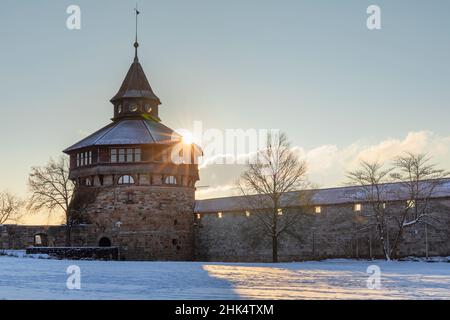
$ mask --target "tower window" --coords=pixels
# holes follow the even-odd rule
[[[91,178],[86,178],[85,181],[85,186],[92,186],[92,182]]]
[[[129,175],[124,175],[120,177],[119,176],[118,183],[120,185],[127,185],[134,184],[135,182],[133,177]]]
[[[138,105],[134,104],[132,104],[129,106],[129,110],[132,112],[137,112],[138,110]]]
[[[171,184],[173,185],[177,184],[177,179],[173,176],[167,176],[164,181],[166,185],[167,184]]]
[[[77,167],[88,165],[91,165],[92,163],[92,151],[88,151],[88,152],[77,153],[76,158],[77,163]]]
[[[111,152],[110,157],[111,163],[116,163],[117,161],[117,150],[115,149],[111,149]]]
[[[129,148],[125,149],[111,149],[110,152],[110,159],[111,163],[124,162],[141,162],[142,156],[142,152],[140,148]]]
[[[140,162],[141,160],[141,149],[139,148],[135,148],[134,151],[134,161],[136,162]]]
[[[135,150],[131,149],[127,149],[126,162],[133,162],[133,151]]]
[[[125,162],[125,149],[118,149],[118,162]]]

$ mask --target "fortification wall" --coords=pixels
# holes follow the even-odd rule
[[[35,226],[13,225],[0,225],[0,249],[23,249],[34,246],[62,247],[66,246],[66,230],[65,226]],[[72,228],[71,235],[73,246],[94,246],[95,238],[91,232],[92,227],[88,225],[80,225]],[[36,235],[41,235],[41,243],[36,244]]]
[[[268,262],[272,257],[271,240],[254,214],[246,216],[245,212],[223,212],[221,219],[216,213],[203,213],[199,219],[193,217],[193,191],[185,188],[169,187],[132,187],[103,189],[97,193],[95,202],[91,203],[87,209],[90,224],[73,227],[72,234],[73,246],[98,246],[101,238],[108,238],[113,246],[119,246],[122,260],[186,260],[213,261]],[[298,222],[279,239],[279,261],[296,261],[329,258],[361,258],[382,257],[382,251],[375,230],[365,228],[367,220],[367,212],[355,213],[351,204],[322,206],[322,213],[308,212],[301,214]],[[428,239],[428,252],[430,256],[450,256],[450,198],[432,201],[432,214],[434,218],[427,227],[422,223],[410,228],[404,233],[399,252],[400,256],[425,256]],[[35,245],[35,234],[46,234],[44,246],[65,246],[66,231],[64,226],[28,226],[2,225],[0,229],[0,249],[23,249]]]
[[[191,260],[194,254],[193,239],[193,226],[194,188],[167,186],[125,186],[121,187],[97,187],[95,201],[87,206],[87,222],[93,225],[91,231],[99,239],[106,237],[111,241],[111,245],[120,247],[120,259],[129,260]]]
[[[373,228],[365,229],[367,212],[359,213],[354,212],[352,204],[322,206],[322,212],[317,214],[312,211],[300,215],[298,222],[287,232],[279,237],[279,261],[296,261],[329,258],[360,258],[383,257],[382,249]],[[255,215],[246,216],[245,212],[223,212],[221,219],[217,213],[204,213],[196,220],[195,235],[195,260],[206,261],[226,261],[269,262],[272,258],[272,240],[264,230],[262,224]],[[428,251],[430,256],[450,256],[450,199],[433,201],[432,209],[433,215],[437,220],[429,220],[432,225],[418,224],[405,232],[398,252],[400,256],[426,256],[426,239],[428,239]]]

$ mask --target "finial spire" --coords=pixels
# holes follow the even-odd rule
[[[136,8],[134,9],[136,14],[136,27],[135,32],[136,30],[135,37],[135,41],[134,45],[135,49],[135,56],[134,61],[137,62],[138,60],[138,55],[137,53],[139,45],[138,40],[138,16],[140,13],[140,11],[138,9],[138,5],[136,2]]]

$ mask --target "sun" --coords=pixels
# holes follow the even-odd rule
[[[189,145],[193,143],[194,141],[193,135],[189,132],[184,132],[182,138],[182,140],[184,144]]]

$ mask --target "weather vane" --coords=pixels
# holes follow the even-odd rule
[[[140,11],[138,9],[138,5],[136,2],[136,6],[134,10],[136,15],[135,24],[136,22],[135,31],[135,41],[134,45],[135,49],[135,61],[139,61],[138,60],[137,50],[139,46],[138,41],[138,16],[140,13]]]

